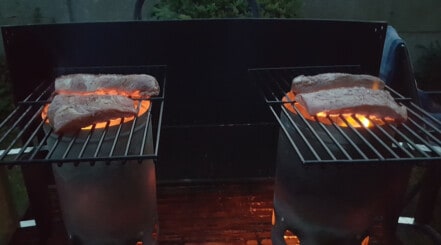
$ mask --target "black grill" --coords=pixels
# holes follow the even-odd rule
[[[81,132],[76,135],[85,134],[81,149],[78,153],[71,153],[72,145],[80,140],[75,137],[68,137],[58,136],[50,148],[47,143],[48,139],[53,136],[52,129],[44,130],[45,127],[49,128],[41,117],[41,113],[45,104],[49,103],[53,89],[53,81],[41,82],[30,95],[18,103],[15,109],[0,125],[0,131],[2,135],[0,139],[0,144],[4,150],[0,150],[0,164],[11,166],[18,164],[35,163],[57,163],[61,165],[66,162],[81,163],[88,162],[92,165],[97,161],[104,161],[108,163],[118,160],[122,161],[135,160],[140,162],[144,159],[157,159],[164,101],[166,77],[166,66],[158,66],[103,67],[71,68],[61,68],[54,71],[54,76],[72,73],[111,73],[118,74],[145,73],[155,76],[160,85],[161,92],[159,96],[150,98],[151,104],[146,116],[136,117],[132,121],[124,123],[123,119],[120,125],[109,127],[109,121],[103,130],[95,130],[95,124],[87,133]],[[152,132],[154,143],[154,149],[152,153],[147,153],[144,146],[149,132]],[[141,142],[132,139],[134,128],[139,125],[146,125],[141,131],[143,135]],[[102,150],[103,138],[114,138],[111,149],[107,151]],[[60,151],[60,145],[61,141],[69,141],[68,146],[61,149],[62,153],[53,154]],[[124,129],[129,132],[126,140],[122,141],[120,135]],[[137,145],[141,145],[140,150],[136,153],[132,150]],[[91,138],[99,138],[98,142],[91,144]],[[114,151],[118,147],[124,147],[123,151]],[[86,150],[90,154],[85,154]]]
[[[341,127],[336,124],[336,118],[328,115],[329,125],[319,122],[306,119],[299,111],[298,107],[294,105],[293,101],[282,101],[282,99],[290,89],[292,79],[297,75],[306,74],[315,74],[323,72],[336,71],[345,72],[360,71],[360,67],[348,65],[349,66],[284,68],[254,69],[250,70],[251,79],[257,82],[261,90],[266,103],[279,123],[282,131],[288,138],[291,145],[303,164],[362,163],[395,162],[399,161],[414,162],[427,162],[441,159],[441,123],[413,102],[411,98],[407,98],[386,86],[388,90],[399,104],[406,106],[408,113],[408,120],[404,123],[397,125],[390,123],[381,124],[368,119],[373,126],[369,128],[356,128],[347,123],[347,119],[351,119],[361,124],[360,120],[353,114],[348,118],[341,115],[338,118],[345,122],[347,127]],[[292,104],[297,115],[286,109],[285,104]]]
[[[165,106],[158,169],[159,183],[158,200],[160,232],[159,238],[160,244],[224,242],[228,243],[247,242],[263,244],[270,236],[273,201],[273,181],[278,129],[273,117],[257,93],[253,81],[259,81],[268,97],[269,105],[277,113],[282,113],[280,98],[287,90],[286,81],[292,80],[292,69],[274,69],[270,72],[257,70],[247,71],[249,67],[311,66],[357,64],[338,68],[350,72],[354,70],[370,74],[378,73],[387,23],[309,20],[224,19],[226,20],[155,21],[116,23],[88,23],[9,27],[2,28],[5,50],[12,80],[14,95],[20,101],[21,113],[30,108],[27,117],[38,116],[51,91],[49,82],[38,90],[50,89],[36,104],[36,99],[23,99],[43,80],[47,80],[55,66],[72,67],[167,64],[167,102]],[[36,123],[25,130],[22,137],[16,137],[27,123],[19,123],[14,127],[10,127],[16,119],[12,119],[0,129],[15,131],[12,138],[3,139],[0,149],[18,148],[22,156],[14,161],[13,150],[7,150],[0,164],[62,162],[66,167],[66,160],[77,162],[74,157],[46,160],[50,149],[35,150],[41,141],[45,146],[45,131],[37,128],[42,119],[37,118]],[[53,207],[46,202],[50,199],[46,192],[48,181],[39,174],[51,164],[22,164],[30,194],[30,203],[39,226],[35,229],[41,233],[32,237],[44,242],[59,235],[64,237],[65,233],[49,226]],[[163,94],[153,104],[152,117],[155,141],[154,155],[135,158],[157,157],[160,122]],[[378,158],[363,150],[368,159],[350,155],[345,163],[370,162]],[[304,159],[314,162],[339,162],[319,151],[320,160],[314,156]],[[107,156],[81,160],[81,165],[100,160],[113,161]],[[18,140],[34,138],[30,144],[11,144],[15,136]],[[271,91],[273,79],[284,88]],[[266,177],[270,180],[256,183],[248,179]],[[16,235],[24,239],[30,238],[20,228]],[[56,215],[54,227],[61,228],[59,214]],[[164,91],[165,79],[149,72],[157,77]],[[239,183],[225,183],[225,179],[240,179]],[[35,152],[34,161],[26,157]],[[380,184],[375,179],[365,184]],[[127,160],[132,157],[123,155],[117,156]],[[376,235],[382,233],[384,229],[380,227]],[[208,181],[198,185],[200,179]],[[48,243],[64,244],[68,241]],[[230,203],[237,199],[237,206]],[[246,79],[250,73],[253,79]],[[19,112],[14,117],[21,117]]]

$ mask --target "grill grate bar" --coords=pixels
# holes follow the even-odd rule
[[[143,73],[150,74],[157,78],[162,92],[158,97],[149,98],[150,108],[143,117],[135,117],[130,123],[122,119],[120,124],[111,127],[109,121],[104,128],[98,128],[94,124],[89,132],[82,130],[72,136],[54,134],[52,128],[47,126],[45,122],[47,118],[42,119],[40,115],[45,105],[50,102],[53,89],[53,84],[46,82],[38,83],[35,90],[23,100],[17,103],[16,108],[4,119],[0,123],[0,165],[5,165],[9,167],[19,164],[44,163],[56,163],[60,165],[67,162],[71,162],[77,165],[84,162],[88,162],[92,165],[99,161],[103,161],[109,164],[114,161],[119,161],[151,159],[157,160],[165,91],[166,66],[129,66],[125,67],[98,67],[96,71],[100,73],[137,74]],[[144,150],[138,150],[139,145],[146,146],[147,140],[141,135],[153,137],[152,149],[154,153]],[[146,125],[142,124],[139,137],[133,136],[136,123],[140,124],[147,121]],[[84,69],[93,74],[95,68],[87,70],[89,68],[79,68],[74,73],[80,73]],[[72,71],[78,68],[65,68]],[[80,135],[85,137],[78,139]],[[136,146],[136,150],[131,149]]]
[[[131,155],[125,156],[121,155],[109,157],[101,157],[97,158],[93,157],[84,157],[80,159],[73,157],[63,159],[59,158],[48,159],[42,158],[35,158],[31,161],[28,159],[22,159],[15,161],[8,161],[6,160],[2,162],[2,165],[10,166],[26,164],[56,164],[61,167],[65,163],[74,163],[75,167],[81,164],[94,164],[99,161],[111,163],[117,161],[125,161],[136,160],[136,161],[148,159],[156,159],[158,155],[154,154],[145,154],[141,156],[137,155]]]
[[[389,127],[391,127],[405,142],[406,143],[410,145],[415,149],[421,154],[426,157],[431,157],[426,153],[419,147],[406,135],[400,131],[397,127],[393,125],[389,125]]]
[[[23,119],[31,109],[31,107],[28,107],[25,112],[13,123],[12,127],[9,127],[2,137],[0,139],[0,143],[3,143],[6,138],[10,136],[13,131],[13,130],[18,128],[18,126]],[[16,138],[12,141],[15,142],[18,140],[18,137],[13,137]]]
[[[275,103],[281,104],[279,103],[284,103],[277,98],[281,97],[277,95],[282,94],[283,94],[283,91],[285,91],[287,86],[286,85],[287,83],[285,79],[283,78],[281,79],[282,83],[285,83],[285,90],[284,87],[283,89],[281,84],[276,82],[274,79],[274,75],[268,74],[263,74],[266,75],[268,80],[274,80],[274,81],[272,84],[276,88],[273,88],[269,85],[272,85],[268,83],[265,84],[265,88],[267,89],[267,93],[271,94],[271,99],[268,99],[265,101]]]
[[[303,133],[302,130],[300,130],[294,122],[290,116],[289,118],[289,112],[284,108],[282,108],[282,109],[286,116],[287,115],[290,122],[292,126],[294,126],[297,132],[301,137],[303,141],[307,146],[309,149],[317,159],[321,159],[320,157],[314,148],[310,143],[309,141]],[[307,121],[306,123],[308,124]]]
[[[323,124],[319,124],[321,128],[338,148],[344,155],[346,159],[351,159],[351,157],[347,151],[342,146],[337,140],[334,136]],[[334,158],[332,159],[335,159],[335,155]],[[318,120],[317,117],[316,120]],[[362,155],[362,152],[361,153]]]
[[[301,154],[299,149],[291,137],[289,137],[289,133],[285,126],[282,122],[278,116],[278,113],[273,109],[275,108],[270,107],[271,112],[276,116],[276,119],[281,126],[282,131],[283,129],[284,134],[288,136],[288,137],[287,137],[291,145],[296,152],[302,162],[306,161],[306,158],[305,160],[302,154]],[[298,130],[297,125],[294,124],[293,126],[295,127],[298,132]],[[286,113],[286,111],[283,112]]]
[[[25,134],[26,130],[38,116],[41,112],[40,110],[37,110],[31,118],[17,134],[11,142],[4,152],[4,154],[0,157],[0,161],[4,159],[9,151],[13,148],[13,147],[21,138],[21,136]],[[20,123],[26,118],[26,114],[23,114],[14,124],[14,125],[18,125]],[[7,135],[12,132],[13,128],[12,127],[9,131],[8,129],[8,133],[5,134],[0,142],[2,142]],[[28,112],[30,112],[31,107],[26,110]]]
[[[362,136],[360,132],[353,127],[347,120],[346,118],[341,115],[340,116],[346,124],[359,138],[365,144],[372,150],[379,159],[384,160],[384,158],[376,148],[371,144],[369,142],[366,138]]]
[[[109,129],[110,121],[107,121],[104,128],[103,132],[102,132],[97,146],[95,152],[93,156],[96,158],[99,154],[104,140],[106,135],[107,135],[108,129]]]
[[[37,85],[37,86],[34,91],[29,94],[23,101],[19,101],[18,104],[19,105],[39,104],[42,104],[43,101],[49,101],[51,100],[46,100],[46,98],[49,98],[51,94],[52,88],[47,82],[42,82]]]
[[[441,160],[441,123],[427,112],[414,104],[412,99],[403,96],[387,86],[386,88],[400,105],[405,106],[408,112],[408,121],[397,125],[390,123],[385,119],[374,120],[367,118],[371,126],[363,126],[363,121],[355,115],[348,115],[336,117],[327,115],[324,119],[315,117],[313,121],[302,115],[293,100],[286,99],[286,94],[291,88],[291,82],[294,77],[301,74],[308,75],[326,72],[338,72],[359,73],[361,67],[354,65],[347,66],[307,67],[261,68],[249,70],[250,78],[255,81],[264,100],[279,124],[282,132],[286,136],[302,163],[306,164],[355,163],[369,163],[388,162],[393,163],[405,161],[414,163]],[[325,124],[326,119],[329,123]]]
[[[51,159],[50,158],[61,141],[61,136],[59,136],[52,146],[47,154],[45,159],[47,160]]]
[[[433,147],[431,143],[428,142],[422,137],[418,134],[416,133],[412,130],[406,125],[403,125],[404,128],[417,139],[421,142],[426,146],[432,150],[432,152],[437,153],[437,150]],[[439,153],[437,154],[441,156]]]
[[[424,135],[428,137],[436,143],[436,144],[441,145],[441,141],[432,135],[426,128],[422,127],[420,127],[419,126],[417,122],[414,121],[416,120],[411,119],[410,120],[414,126],[419,127],[419,129],[424,133]],[[430,129],[437,132],[441,134],[441,131],[431,123],[426,120],[425,119],[420,117],[419,119],[423,121]],[[413,110],[409,108],[409,111],[414,114],[417,115],[414,110]]]
[[[340,126],[338,126],[333,120],[333,125],[336,130],[344,137],[347,142],[349,142],[353,149],[355,149],[357,152],[362,158],[363,159],[368,159],[368,157],[358,146],[355,142],[353,142],[351,138],[344,132]],[[352,158],[348,160],[353,160],[353,158]]]
[[[8,115],[0,124],[0,128],[4,128],[7,123],[11,121],[16,115],[16,114],[20,113],[19,110],[15,109],[17,110],[15,110]],[[3,136],[2,139],[0,139],[0,143],[3,142]],[[6,137],[6,133],[4,136],[5,137]],[[17,106],[20,107],[20,105]],[[11,129],[12,131],[12,128]]]
[[[93,124],[91,129],[90,129],[84,142],[81,149],[78,154],[77,158],[82,158],[88,146],[94,132],[96,127],[96,124]]]
[[[402,151],[409,157],[414,158],[415,156],[400,144],[391,134],[387,133],[385,129],[384,128],[379,126],[380,125],[375,124],[376,129],[380,131],[385,135],[386,135],[388,140],[392,142],[392,147],[395,146],[396,146]],[[394,152],[394,156],[398,158],[400,157]]]
[[[368,127],[365,127],[365,129],[369,134],[370,136],[376,140],[376,142],[377,142],[389,152],[393,157],[398,158],[399,158],[398,154],[397,154],[382,140]],[[354,116],[353,117],[361,126],[362,124],[362,123],[358,117]],[[377,126],[376,123],[369,119],[370,123],[375,124],[378,128],[378,124]],[[387,134],[388,133],[384,131],[384,133],[385,133]]]
[[[37,154],[42,152],[42,149],[47,147],[47,144],[45,143],[49,137],[52,132],[52,127],[45,135],[43,138],[38,144],[36,148],[29,158],[30,159],[36,159]],[[43,125],[42,125],[35,130],[37,132],[41,132],[43,128]],[[17,158],[16,162],[19,162],[19,156],[17,156]],[[45,118],[42,122],[46,121],[47,118]]]
[[[151,115],[150,111],[148,111],[147,118],[145,126],[143,130],[143,137],[142,137],[140,153],[138,154],[143,155],[144,153],[144,151],[148,135],[151,123]]]
[[[34,150],[36,150],[32,147],[28,147],[36,136],[38,132],[36,131],[34,131],[25,143],[20,149],[20,151],[19,151],[14,159],[14,160],[18,160],[20,157],[21,155],[22,157],[26,149],[31,148]],[[40,129],[43,126],[44,122],[45,121],[41,121],[39,125],[38,126]]]
[[[132,138],[136,123],[138,118],[136,116],[132,122],[131,121],[131,126],[130,131],[127,142],[126,147],[124,154],[124,155],[128,155],[129,153],[130,147],[131,149]],[[139,106],[138,109],[139,111]]]
[[[118,125],[117,132],[114,139],[109,155],[109,157],[113,156],[114,154],[115,149],[118,141],[120,138],[122,127],[125,122],[124,123],[124,118],[121,118],[121,123]]]
[[[159,143],[161,132],[161,130],[157,130],[156,137],[156,141],[154,151],[154,153],[157,157],[159,154]],[[158,121],[157,125],[162,125],[162,119],[164,107],[164,105],[161,99],[161,102],[159,106]],[[166,93],[165,89],[166,85],[166,80],[168,79],[164,76],[162,81],[162,85],[164,89],[162,91],[162,98],[164,98]],[[151,116],[148,122],[153,121]],[[156,158],[153,160],[157,160]],[[153,125],[152,128],[153,130]]]
[[[69,143],[68,146],[63,155],[62,158],[64,158],[68,157],[68,155],[70,152],[72,148],[72,147],[76,141],[76,137],[72,137],[72,138]]]

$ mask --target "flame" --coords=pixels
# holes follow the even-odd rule
[[[318,121],[324,124],[329,125],[335,124],[342,127],[349,127],[349,125],[355,128],[367,128],[372,127],[376,124],[377,125],[383,125],[387,122],[393,121],[392,117],[383,119],[382,118],[378,118],[372,115],[352,114],[329,114],[325,112],[319,112],[314,116],[309,114],[306,109],[301,105],[298,102],[293,103],[284,103],[285,108],[297,115],[297,110],[305,118],[311,121]],[[281,100],[285,102],[295,101],[295,97],[294,93],[290,92]]]
[[[363,126],[364,127],[371,127],[373,126],[369,119],[362,115],[360,115],[356,114],[356,116],[359,120]]]
[[[285,230],[283,237],[287,245],[301,245],[301,243],[299,237],[294,234],[289,230]],[[364,238],[360,245],[369,245],[369,236],[368,236]],[[276,220],[275,222],[275,217],[274,208],[272,211],[272,224],[274,227]]]
[[[151,102],[148,100],[141,100],[141,104],[139,100],[134,100],[134,107],[138,109],[138,117],[142,115],[147,112],[150,106]],[[83,95],[89,95],[93,94],[104,95],[121,95],[126,93],[119,91],[111,90],[102,91],[97,91],[97,93],[93,92],[81,93],[70,93],[68,94]],[[100,122],[95,123],[95,129],[101,128],[105,128],[108,122],[109,122],[108,126],[110,127],[121,124],[122,120],[121,118],[115,118],[117,119],[112,119],[108,121]],[[49,104],[46,104],[43,109],[41,115],[42,119],[45,120],[45,123],[49,123],[49,120],[47,119],[47,115]],[[134,115],[129,117],[124,117],[123,120],[124,123],[134,120]],[[82,130],[88,130],[92,129],[93,125],[89,125],[87,126],[80,129]],[[141,95],[138,93],[130,94],[129,97],[133,98]],[[65,91],[60,94],[67,94]]]
[[[361,245],[369,245],[369,236],[368,236],[362,241]]]

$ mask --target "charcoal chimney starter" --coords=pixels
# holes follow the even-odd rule
[[[59,197],[63,220],[70,240],[75,244],[135,244],[139,242],[146,244],[152,244],[156,243],[158,229],[157,220],[156,183],[155,165],[152,159],[135,160],[98,161],[91,163],[86,161],[74,163],[53,164],[53,171]],[[47,140],[49,149],[54,148],[50,158],[59,159],[79,157],[83,159],[113,155],[134,155],[142,153],[147,154],[153,153],[152,128],[150,118],[150,110],[136,118],[113,126],[99,127],[82,129],[76,136],[60,136],[52,132]],[[51,128],[47,123],[44,127],[47,134]]]
[[[279,132],[274,195],[275,223],[272,230],[272,237],[274,244],[286,244],[283,237],[286,231],[292,232],[300,238],[301,244],[312,245],[325,243],[346,244],[361,244],[369,236],[376,225],[385,220],[395,221],[399,214],[396,208],[401,206],[401,202],[406,189],[411,167],[392,164],[382,164],[378,162],[367,164],[352,163],[343,165],[337,161],[328,164],[306,165],[302,163],[304,157],[312,157],[325,158],[321,151],[327,151],[335,154],[334,159],[341,157],[339,150],[347,152],[358,150],[369,158],[375,157],[375,152],[369,153],[369,146],[363,144],[363,140],[373,140],[366,130],[377,123],[370,120],[365,124],[354,116],[345,116],[341,115],[335,119],[327,118],[335,124],[329,125],[316,117],[312,118],[303,115],[297,104],[285,103],[280,116],[281,123],[293,140],[299,151],[305,154],[301,157],[296,153],[284,132]],[[389,240],[393,240],[394,231],[392,227],[385,229]],[[379,135],[378,129],[371,129],[375,135]],[[355,145],[355,149],[351,149],[351,144]],[[309,149],[315,148],[315,153]],[[393,138],[393,133],[388,130],[390,134]],[[365,135],[358,138],[358,134]],[[284,101],[293,101],[285,98]],[[302,131],[302,137],[298,132]],[[319,146],[324,143],[324,147]]]
[[[266,103],[279,125],[279,135],[275,142],[277,146],[274,186],[274,212],[271,238],[274,245],[286,244],[290,234],[297,236],[301,245],[336,244],[345,244],[358,245],[380,240],[386,244],[395,244],[396,240],[395,233],[397,222],[403,203],[412,166],[420,159],[434,160],[439,154],[424,137],[436,138],[421,126],[431,127],[421,115],[421,109],[390,88],[386,87],[397,103],[407,107],[408,119],[404,122],[394,122],[387,117],[378,119],[372,115],[360,115],[356,113],[336,115],[311,115],[302,112],[303,108],[291,97],[291,79],[301,74],[315,74],[329,72],[357,73],[359,66],[347,66],[262,68],[250,69],[250,77],[256,82]],[[379,235],[377,227],[382,227]]]

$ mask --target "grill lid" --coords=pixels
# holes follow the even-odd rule
[[[118,160],[124,162],[130,160],[157,159],[163,111],[163,103],[165,94],[166,72],[166,66],[159,66],[98,67],[58,69],[57,73],[112,73],[119,74],[142,73],[150,74],[156,77],[161,88],[159,96],[150,98],[150,110],[141,117],[135,117],[132,121],[126,122],[122,121],[119,125],[110,127],[108,125],[102,129],[97,129],[93,126],[90,130],[80,132],[74,137],[53,134],[52,129],[41,119],[41,113],[45,105],[50,102],[51,94],[53,90],[53,82],[40,83],[30,95],[18,103],[14,111],[0,123],[0,165],[12,166],[17,164],[40,163],[57,163],[61,165],[67,162],[78,164],[82,162],[89,162],[92,166],[97,161],[104,161],[108,163]],[[153,150],[146,150],[149,136],[153,138]],[[74,145],[81,145],[81,151],[72,151]],[[143,135],[134,138],[135,130]],[[106,150],[102,146],[111,139]],[[86,150],[90,154],[85,154]],[[117,149],[122,147],[125,149]]]
[[[365,124],[355,115],[333,117],[327,116],[328,123],[320,122],[315,115],[315,120],[311,120],[302,115],[298,106],[288,99],[283,99],[290,90],[292,80],[295,76],[303,74],[315,74],[327,72],[342,72],[357,73],[359,67],[354,65],[347,66],[280,68],[262,68],[249,70],[250,78],[257,83],[263,98],[280,126],[281,134],[283,133],[303,164],[328,164],[351,163],[404,162],[420,163],[441,159],[441,123],[413,102],[411,98],[406,98],[389,87],[385,87],[400,105],[404,105],[408,112],[408,120],[402,124],[384,123],[368,119],[372,127],[354,127],[348,121],[357,122],[361,125]],[[346,127],[339,126],[336,120],[345,122]],[[289,105],[296,114],[287,109]]]

